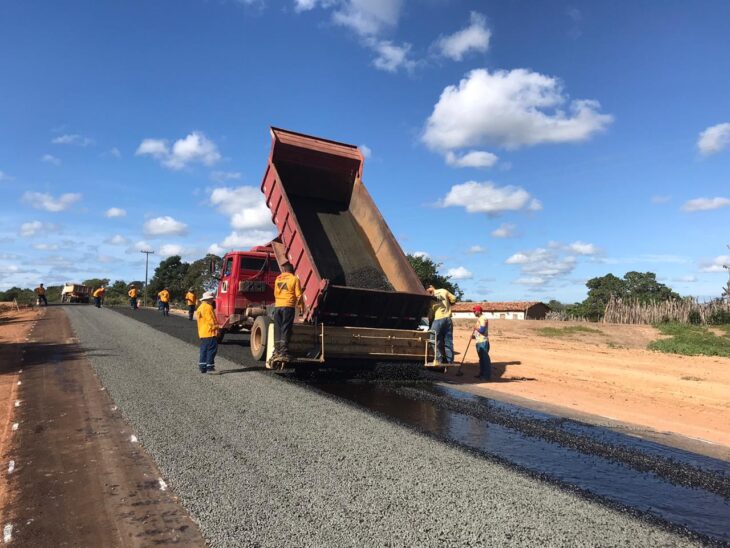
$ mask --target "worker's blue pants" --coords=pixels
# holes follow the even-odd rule
[[[101,306],[101,297],[94,297],[95,305],[98,308],[102,307]]]
[[[435,319],[432,324],[432,329],[436,335],[436,361],[440,363],[449,364],[454,363],[453,336],[453,324],[451,318]]]
[[[195,306],[193,305],[188,305],[188,317],[190,321],[192,321],[194,316],[195,308]]]
[[[218,345],[217,337],[200,338],[200,348],[199,363],[198,365],[201,370],[215,366],[215,357],[217,353]]]
[[[169,312],[170,308],[169,302],[161,302],[161,309],[163,316],[169,316]]]
[[[137,298],[130,298],[130,307],[134,310],[138,309],[137,304]]]
[[[486,380],[490,380],[492,371],[491,360],[489,355],[490,345],[489,341],[476,343],[476,348],[479,359],[479,378]]]

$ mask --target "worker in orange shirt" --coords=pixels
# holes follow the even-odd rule
[[[95,305],[97,308],[101,308],[102,301],[105,293],[105,286],[102,285],[93,292],[94,302],[95,300]]]
[[[46,290],[42,282],[38,285],[40,286],[35,289],[35,293],[37,294],[37,302],[39,306],[42,302],[46,307],[48,304],[46,294]]]
[[[299,280],[294,274],[293,266],[288,262],[281,266],[282,273],[275,279],[274,288],[275,307],[273,312],[274,328],[274,336],[275,348],[273,357],[279,361],[286,362],[290,360],[288,348],[297,306],[302,304],[302,291]]]
[[[163,290],[158,293],[159,301],[160,299],[161,308],[163,316],[169,316],[170,304],[170,293],[166,286]]]
[[[190,321],[192,322],[197,303],[197,298],[194,292],[194,288],[189,288],[185,296],[186,305],[188,306],[188,316]]]
[[[213,306],[210,303],[215,300],[215,293],[211,291],[204,293],[201,298],[201,303],[197,310],[198,315],[197,317],[198,333],[200,340],[200,349],[198,366],[201,373],[205,373],[215,371],[215,357],[217,353],[218,342],[217,339],[219,328]]]
[[[138,310],[138,290],[134,284],[132,284],[130,290],[129,289],[128,294],[130,301],[130,307],[134,310]]]

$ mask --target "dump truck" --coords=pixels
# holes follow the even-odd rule
[[[294,324],[289,350],[293,359],[289,365],[322,364],[335,361],[430,362],[433,356],[432,336],[417,328],[432,302],[362,182],[364,157],[356,146],[271,127],[272,146],[261,188],[279,236],[267,245],[229,253],[223,258],[216,300],[216,314],[223,331],[249,331],[251,355],[272,367],[273,342],[273,283],[283,264],[290,263],[301,284],[306,313]]]
[[[90,299],[91,288],[82,284],[66,283],[63,288],[61,294],[61,303],[88,303]]]

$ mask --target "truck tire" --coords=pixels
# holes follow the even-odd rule
[[[267,316],[257,316],[250,331],[250,346],[252,357],[256,360],[261,361],[265,360],[268,337],[269,326],[273,321]]]

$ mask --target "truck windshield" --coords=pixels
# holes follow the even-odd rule
[[[240,269],[246,271],[252,271],[257,272],[263,269],[266,261],[266,259],[264,258],[248,257],[241,257]]]

